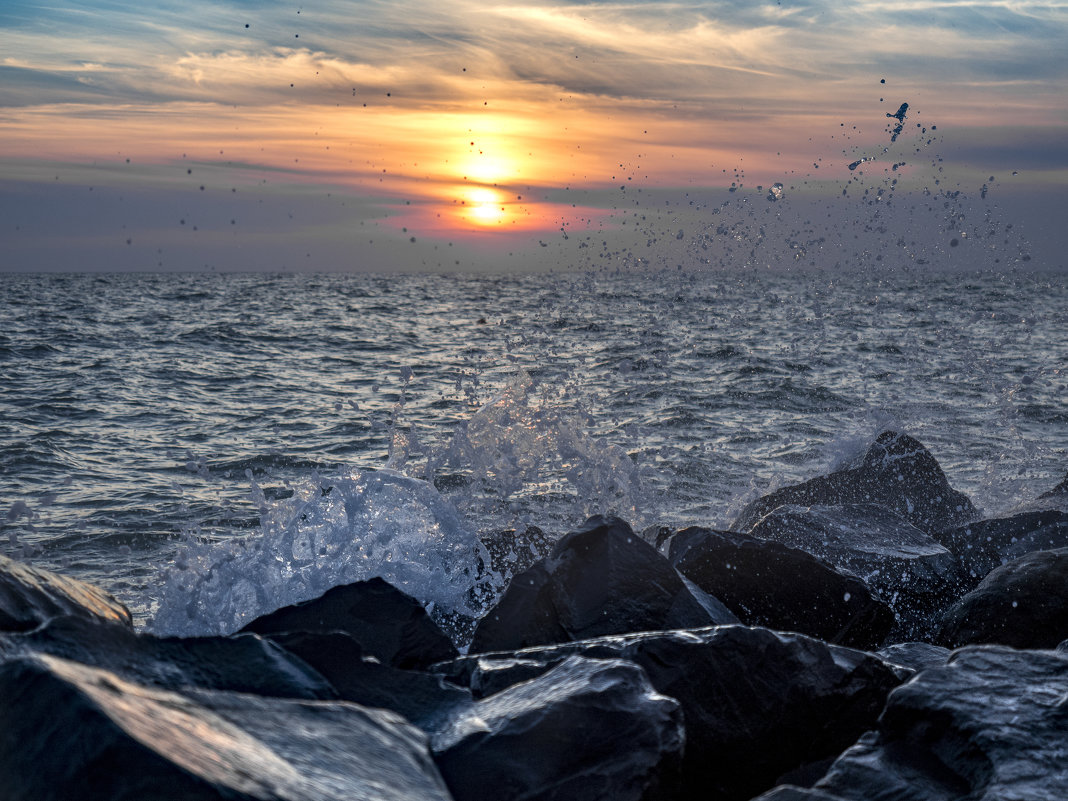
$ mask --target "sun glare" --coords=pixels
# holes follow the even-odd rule
[[[503,193],[484,187],[480,187],[470,190],[466,193],[464,204],[465,212],[463,216],[471,222],[482,226],[498,225],[506,221],[509,215]]]

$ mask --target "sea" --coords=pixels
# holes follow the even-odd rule
[[[381,575],[420,599],[434,615],[477,617],[510,580],[509,558],[491,568],[484,540],[511,531],[518,551],[537,529],[551,542],[595,514],[618,514],[640,533],[655,526],[727,526],[746,503],[769,491],[852,463],[882,429],[904,431],[927,445],[949,477],[988,517],[1007,513],[1057,485],[1068,469],[1068,287],[1065,276],[1022,270],[944,270],[931,263],[907,269],[719,266],[714,269],[602,269],[524,274],[6,274],[0,282],[0,554],[100,585],[130,607],[139,627],[163,634],[231,633],[262,612],[318,595],[332,585]]]

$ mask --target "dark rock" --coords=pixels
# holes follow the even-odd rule
[[[270,641],[251,634],[232,637],[160,638],[147,634],[138,634],[119,626],[102,626],[77,618],[56,618],[33,632],[0,635],[0,661],[36,654],[47,654],[111,671],[128,681],[143,685],[174,690],[191,687],[312,700],[337,698],[337,693],[319,673]]]
[[[270,636],[273,641],[308,664],[329,681],[342,698],[366,706],[389,709],[399,714],[425,731],[435,731],[448,716],[456,715],[459,709],[469,707],[472,701],[470,692],[447,682],[439,675],[394,668],[365,657],[359,644],[350,635],[340,632],[321,633],[292,632]]]
[[[362,708],[354,704],[271,699],[233,693],[194,691],[189,695],[141,687],[111,673],[50,656],[39,655],[0,663],[0,783],[5,801],[133,801],[143,799],[179,799],[186,801],[350,801],[354,799],[380,799],[384,801],[448,801],[449,795],[427,751],[425,736],[390,712]]]
[[[633,532],[628,524],[616,518],[592,517],[581,528],[564,536],[555,546],[550,557],[514,577],[496,605],[478,622],[470,648],[471,652],[495,651],[577,640],[617,633],[695,627],[738,620],[720,603],[684,580],[665,558]]]
[[[764,517],[752,531],[753,536],[804,550],[842,570],[852,573],[874,589],[898,616],[898,624],[892,634],[895,638],[922,639],[929,634],[928,621],[933,612],[963,595],[967,588],[962,585],[962,568],[952,554],[936,541],[886,508],[871,504],[852,504],[839,506],[780,506]]]
[[[967,575],[968,589],[972,589],[992,570],[1029,552],[1068,547],[1068,512],[1056,510],[1043,510],[1017,514],[1007,518],[982,520],[936,533],[934,537],[961,560]]]
[[[952,488],[937,461],[923,445],[910,436],[885,430],[875,439],[858,467],[834,472],[799,484],[782,488],[749,504],[731,526],[732,531],[750,532],[766,514],[783,505],[832,505],[872,503],[888,508],[925,532],[937,531],[966,523],[977,516],[977,511],[968,497]]]
[[[972,591],[946,611],[936,634],[935,641],[949,647],[972,643],[998,643],[1019,648],[1054,648],[1068,636],[1068,547],[1047,551],[1035,551],[994,570]]]
[[[527,526],[520,531],[514,530],[503,531],[481,537],[481,541],[486,548],[491,558],[490,566],[493,571],[504,576],[510,576],[525,570],[541,559],[549,555],[553,546],[552,538],[537,526]]]
[[[1038,496],[1041,499],[1051,499],[1053,500],[1068,499],[1068,474],[1066,474],[1065,478],[1051,490]]]
[[[889,692],[913,672],[884,662],[870,654],[827,644],[802,635],[738,626],[722,626],[686,631],[644,633],[528,649],[511,653],[472,655],[435,667],[455,681],[470,687],[476,695],[497,693],[516,682],[524,682],[573,655],[599,659],[624,659],[642,666],[656,691],[680,701],[685,716],[687,741],[681,783],[673,797],[706,801],[742,801],[774,785],[776,778],[837,756],[875,723]]]
[[[28,631],[55,617],[62,616],[75,616],[101,623],[115,624],[132,629],[132,618],[127,608],[117,600],[93,585],[19,562],[0,555],[0,631]]]
[[[430,618],[420,602],[377,577],[366,581],[334,587],[318,598],[282,608],[249,623],[241,631],[268,635],[292,631],[328,632],[341,631],[351,635],[360,645],[364,652],[377,658],[385,664],[404,669],[421,668],[434,662],[452,658],[457,652],[451,641]]]
[[[669,558],[676,568],[703,590],[719,599],[745,624],[802,633],[833,643],[864,649],[876,648],[887,636],[895,620],[890,608],[875,598],[865,584],[857,578],[843,574],[805,551],[738,533],[690,527],[670,538]]]
[[[836,761],[828,773],[809,790],[782,786],[760,797],[760,801],[961,801],[1007,799],[1068,799],[1065,700],[1068,696],[1068,655],[1051,651],[1016,651],[1002,647],[968,647],[954,653],[948,665],[929,668],[892,693],[876,730],[865,735]]]
[[[611,799],[617,801],[664,798],[676,780],[685,740],[682,714],[677,702],[655,692],[641,669],[628,661],[604,661],[572,657],[535,679],[511,687],[479,702],[469,713],[458,716],[447,729],[432,738],[432,748],[439,768],[456,801],[551,801],[569,799]]]
[[[949,649],[928,643],[922,642],[905,642],[891,645],[875,651],[875,655],[890,663],[903,666],[918,671],[934,666],[940,666],[947,662],[951,654]]]

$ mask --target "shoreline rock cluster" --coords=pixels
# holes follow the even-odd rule
[[[0,557],[0,785],[8,799],[415,799],[464,801],[537,799],[839,801],[1068,798],[1068,479],[1040,498],[1046,507],[982,521],[970,499],[952,489],[933,456],[912,437],[884,431],[857,466],[774,492],[745,508],[728,532],[697,527],[636,533],[622,520],[597,516],[554,543],[538,538],[537,553],[478,622],[463,655],[418,602],[379,578],[334,588],[317,599],[277,610],[228,637],[164,638],[134,631],[125,607],[90,585]]]

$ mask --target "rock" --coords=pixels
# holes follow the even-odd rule
[[[777,777],[834,758],[874,725],[889,692],[913,672],[884,662],[870,654],[831,645],[803,636],[735,625],[682,631],[644,633],[527,649],[510,653],[467,656],[435,667],[460,684],[470,686],[476,695],[497,693],[517,682],[525,682],[576,654],[587,658],[628,660],[642,666],[655,690],[681,703],[686,724],[686,746],[680,783],[672,798],[708,801],[744,801],[774,785]]]
[[[940,666],[947,662],[951,654],[950,649],[923,642],[905,642],[891,645],[875,651],[875,655],[890,663],[903,666],[918,671],[934,666]]]
[[[738,621],[724,606],[685,581],[663,556],[633,532],[628,524],[616,518],[592,517],[579,529],[566,535],[554,546],[551,556],[514,577],[496,605],[478,622],[470,648],[471,652],[497,651],[583,639],[617,633],[693,627]]]
[[[738,533],[689,527],[670,538],[669,558],[677,569],[704,591],[719,599],[745,624],[801,633],[833,643],[864,649],[874,648],[881,644],[893,625],[894,616],[889,607],[875,598],[865,584],[854,576],[844,575],[805,551]]]
[[[1068,762],[1066,744],[1065,700],[1068,696],[1068,654],[1050,651],[1016,651],[999,646],[969,647],[955,652],[946,666],[928,668],[891,694],[875,731],[865,735],[836,761],[826,776],[809,789],[780,787],[759,797],[759,801],[977,801],[1068,799]]]
[[[935,636],[935,641],[950,648],[970,643],[998,643],[1019,648],[1054,648],[1068,636],[1068,547],[1053,550],[1033,552],[994,570],[972,591],[945,612]]]
[[[447,801],[450,797],[428,753],[425,736],[388,711],[366,709],[350,703],[308,702],[202,690],[184,694],[138,686],[108,672],[54,657],[39,655],[0,663],[0,784],[6,801],[132,801],[136,799],[323,801],[360,799],[390,801]]]
[[[132,629],[132,617],[125,606],[102,590],[90,584],[0,556],[0,631],[28,631],[55,617],[62,616],[75,616],[101,623],[115,624]]]
[[[268,635],[291,631],[327,632],[342,631],[352,636],[366,653],[376,657],[385,664],[404,669],[424,667],[434,662],[450,659],[458,653],[452,643],[430,618],[419,602],[378,577],[369,580],[334,587],[318,598],[282,608],[249,623],[241,631]]]
[[[936,541],[886,508],[871,504],[851,504],[839,506],[781,506],[765,516],[751,532],[754,537],[778,542],[807,551],[838,569],[850,572],[872,587],[897,615],[898,623],[891,637],[922,640],[928,633],[930,615],[964,594],[967,588],[962,585],[962,569],[952,554]]]
[[[968,497],[952,488],[937,461],[923,445],[908,435],[885,430],[873,442],[859,466],[815,478],[801,484],[782,488],[749,504],[730,527],[735,531],[750,532],[766,514],[783,505],[811,506],[873,503],[890,509],[924,532],[938,531],[963,524],[977,517],[977,511]]]
[[[550,553],[553,545],[551,538],[542,530],[535,526],[527,526],[520,531],[511,530],[494,533],[480,538],[490,556],[492,571],[501,575],[510,576],[525,570]]]
[[[1068,500],[1068,473],[1065,478],[1057,485],[1052,489],[1038,496],[1041,499],[1060,500],[1064,499]]]
[[[319,673],[270,641],[251,634],[232,637],[159,638],[149,634],[137,634],[120,626],[103,626],[78,618],[56,618],[33,632],[0,635],[0,661],[38,654],[46,654],[111,671],[125,680],[147,686],[175,690],[191,687],[312,700],[337,698],[337,692]]]
[[[436,731],[444,721],[472,704],[470,691],[445,682],[441,676],[390,667],[364,655],[360,646],[350,635],[340,632],[319,633],[291,632],[271,636],[271,640],[312,667],[334,687],[341,698],[366,706],[390,709],[427,732]]]
[[[667,798],[666,792],[674,785],[685,741],[682,713],[677,702],[655,692],[641,669],[628,661],[569,658],[536,679],[516,685],[480,701],[473,710],[454,719],[449,727],[431,740],[437,765],[456,801],[552,801],[569,799],[611,799],[615,801]]]
[[[966,572],[969,590],[973,588],[993,569],[1025,554],[1034,551],[1068,547],[1068,512],[1056,510],[1042,510],[1017,514],[1006,518],[982,520],[936,533],[934,537],[961,560]]]

